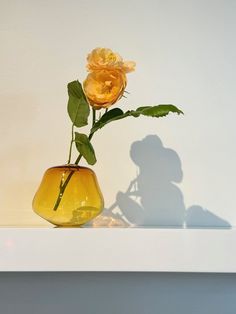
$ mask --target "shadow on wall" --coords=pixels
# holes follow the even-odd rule
[[[221,218],[199,205],[194,205],[186,209],[183,195],[180,189],[176,184],[181,182],[183,178],[183,174],[181,165],[181,161],[178,155],[174,150],[164,147],[159,137],[155,135],[149,135],[142,140],[135,142],[131,145],[130,154],[132,160],[139,167],[139,173],[135,179],[131,181],[129,186],[125,192],[119,191],[114,204],[108,208],[104,210],[103,214],[96,218],[93,222],[93,226],[130,226],[128,225],[143,226],[175,227],[190,228],[203,227],[208,228],[221,227],[230,228],[230,223]]]

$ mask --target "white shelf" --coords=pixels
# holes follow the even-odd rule
[[[181,229],[127,228],[10,228],[0,228],[0,271],[120,271],[190,272],[236,272],[236,230],[232,229]]]

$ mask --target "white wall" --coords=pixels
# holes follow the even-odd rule
[[[236,224],[235,197],[236,152],[235,143],[235,108],[236,91],[234,87],[236,62],[235,56],[236,2],[232,0],[198,0],[94,1],[75,0],[63,1],[16,1],[2,0],[0,4],[0,33],[1,39],[0,60],[1,64],[0,79],[0,120],[1,150],[0,158],[1,172],[0,202],[1,224],[46,224],[31,211],[31,200],[45,169],[53,165],[63,164],[66,160],[70,135],[70,123],[66,111],[67,96],[66,84],[75,79],[83,80],[86,74],[85,67],[86,54],[93,48],[99,46],[109,47],[120,53],[123,58],[137,61],[137,71],[128,76],[129,98],[119,103],[125,110],[136,106],[160,103],[174,103],[185,111],[185,117],[172,116],[158,120],[145,118],[117,122],[100,131],[94,141],[99,161],[95,167],[104,195],[108,209],[117,201],[119,206],[113,206],[115,215],[123,215],[124,219],[136,224],[173,225],[196,225],[227,226]],[[137,177],[140,197],[135,203],[125,193],[131,181]]]

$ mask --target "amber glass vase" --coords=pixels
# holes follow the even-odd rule
[[[49,168],[44,175],[41,183],[33,199],[33,209],[38,215],[57,226],[79,226],[86,223],[98,215],[102,211],[104,204],[103,197],[99,187],[95,173],[91,169],[75,165],[66,165],[64,166],[60,166]]]

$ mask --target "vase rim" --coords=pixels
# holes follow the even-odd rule
[[[61,168],[66,168],[73,169],[71,168],[81,169],[85,169],[92,170],[92,169],[88,167],[82,166],[75,164],[62,164],[64,165],[53,166],[48,169]]]

